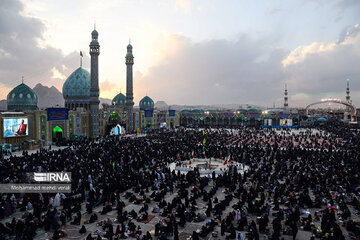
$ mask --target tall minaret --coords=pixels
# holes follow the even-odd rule
[[[134,58],[132,52],[132,46],[129,41],[129,43],[127,47],[127,53],[125,59],[125,63],[127,67],[126,78],[126,108],[128,117],[127,122],[127,129],[129,132],[133,131],[133,114],[132,116],[134,103],[133,100],[133,70]]]
[[[347,79],[347,83],[346,94],[346,101],[347,103],[351,103],[350,95],[349,80],[350,79]]]
[[[93,138],[97,138],[99,135],[99,102],[100,104],[99,97],[99,92],[98,69],[98,57],[100,53],[100,49],[99,51],[100,46],[98,42],[98,33],[95,29],[95,26],[94,29],[91,34],[92,36],[92,40],[89,46],[90,47],[91,63],[91,67],[90,72],[91,76],[90,99],[90,137]]]
[[[284,99],[284,107],[285,109],[288,108],[288,96],[287,85],[285,84]]]

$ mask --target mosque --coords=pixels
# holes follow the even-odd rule
[[[37,105],[38,101],[38,97],[34,91],[23,82],[8,93],[7,100],[7,112],[0,112],[0,143],[8,143],[14,145],[28,144],[32,146],[44,144],[46,142],[52,142],[64,138],[69,139],[78,136],[84,136],[95,138],[109,134],[112,128],[121,125],[128,132],[146,132],[152,129],[157,129],[161,127],[175,127],[180,125],[180,114],[174,110],[161,111],[156,109],[154,105],[154,101],[147,95],[139,101],[139,107],[134,107],[133,82],[133,71],[134,57],[132,51],[133,47],[130,43],[127,47],[127,52],[125,57],[126,71],[126,95],[122,94],[121,92],[114,97],[111,105],[104,104],[100,109],[99,92],[99,74],[98,67],[99,63],[100,47],[98,39],[98,32],[94,29],[91,34],[90,51],[91,60],[89,72],[80,65],[66,80],[63,85],[62,93],[65,101],[65,108],[49,108],[45,110],[39,110]],[[20,134],[15,130],[22,124],[26,125],[26,134]]]
[[[154,101],[148,96],[143,97],[139,103],[139,107],[134,107],[133,78],[134,57],[132,44],[128,44],[125,57],[126,73],[126,94],[118,93],[112,100],[111,105],[103,104],[101,109],[99,98],[100,91],[99,86],[99,73],[98,69],[100,50],[100,45],[98,39],[98,32],[94,29],[91,34],[90,50],[91,62],[89,72],[81,65],[66,80],[63,86],[62,92],[65,103],[65,108],[49,108],[45,110],[37,109],[38,97],[34,91],[23,82],[12,90],[7,97],[7,112],[0,112],[0,144],[8,143],[17,146],[28,144],[28,149],[37,145],[41,145],[61,139],[70,139],[82,136],[96,138],[113,133],[115,129],[126,129],[127,133],[144,132],[164,127],[173,128],[178,126],[193,127],[230,126],[236,127],[243,126],[298,126],[304,116],[308,116],[308,108],[317,103],[309,104],[305,113],[295,108],[289,108],[287,87],[285,85],[284,100],[284,107],[280,109],[271,109],[263,110],[248,107],[230,110],[218,110],[186,109],[179,112],[171,109],[161,110],[155,108]],[[348,121],[355,118],[358,113],[350,101],[350,91],[348,82],[345,102],[332,99],[326,101],[347,105],[347,111],[341,112],[341,116],[345,116]],[[345,112],[351,112],[352,116],[346,116]]]

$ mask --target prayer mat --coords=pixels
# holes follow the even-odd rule
[[[146,219],[147,220],[141,221],[145,224],[151,221],[155,216],[153,215],[148,215],[148,218]]]

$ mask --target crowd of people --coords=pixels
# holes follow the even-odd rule
[[[0,225],[1,239],[8,239],[14,235],[17,239],[34,239],[40,230],[52,233],[52,239],[60,239],[66,235],[66,225],[79,226],[79,232],[84,235],[84,239],[116,239],[135,238],[147,240],[152,239],[179,239],[179,232],[186,232],[186,226],[192,222],[202,223],[202,228],[189,234],[194,240],[211,236],[220,239],[241,239],[244,232],[248,239],[281,239],[287,235],[296,238],[299,230],[310,232],[311,238],[333,239],[360,238],[359,216],[360,210],[359,193],[360,175],[360,137],[341,128],[313,131],[305,129],[295,135],[291,130],[277,131],[270,129],[243,128],[235,129],[178,129],[174,131],[154,132],[142,137],[130,137],[108,136],[97,140],[85,139],[61,150],[42,149],[32,154],[25,153],[20,157],[1,157],[0,182],[9,184],[22,182],[25,172],[72,172],[72,192],[63,194],[38,193],[26,194],[1,194],[0,219],[6,219]],[[231,162],[223,175],[201,176],[198,169],[183,173],[170,170],[169,164],[194,158],[211,157],[224,159],[231,155]],[[148,221],[153,214],[161,219],[155,225],[154,232],[142,231],[139,223]],[[99,220],[100,216],[116,210],[116,219]],[[248,166],[248,170],[241,174],[233,163],[241,163]],[[90,223],[97,223],[97,232],[89,232],[86,225]],[[142,206],[139,211],[126,209],[131,204]],[[93,210],[100,205],[102,209],[99,213]],[[16,213],[21,213],[19,218],[12,217]]]

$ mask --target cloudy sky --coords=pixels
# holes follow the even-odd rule
[[[134,73],[134,92],[136,105],[146,93],[156,101],[163,100],[170,104],[256,104],[265,106],[282,105],[284,85],[288,85],[290,106],[303,106],[323,98],[345,98],[346,79],[350,80],[352,101],[356,106],[360,105],[360,0],[354,0],[190,0],[67,0],[57,1],[35,0],[0,0],[0,99],[6,98],[9,91],[21,82],[22,74],[28,86],[33,87],[39,82],[44,85],[57,87],[61,91],[65,80],[79,65],[79,50],[84,52],[84,67],[89,68],[88,47],[95,21],[101,47],[100,62],[100,85],[101,97],[111,98],[126,89],[124,60],[127,44],[131,38],[135,58]]]

